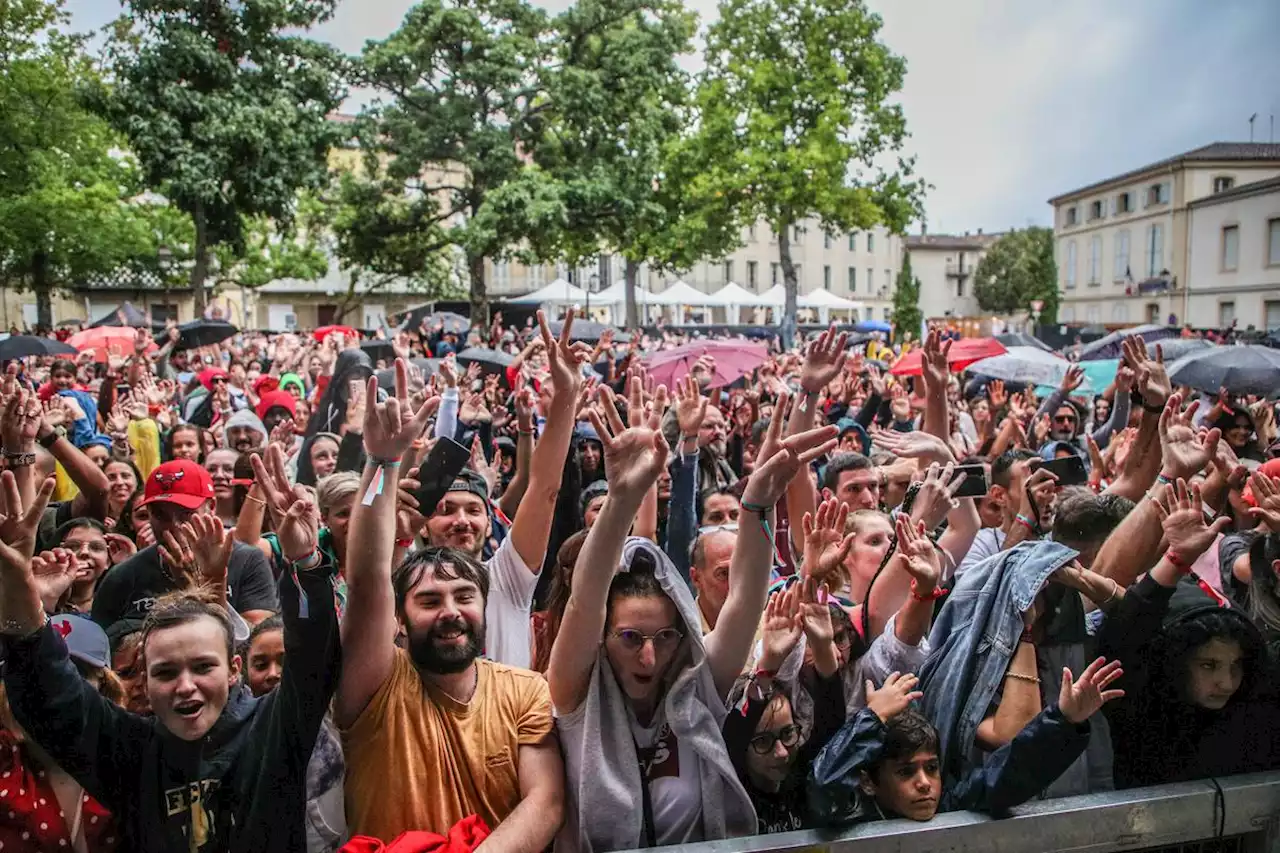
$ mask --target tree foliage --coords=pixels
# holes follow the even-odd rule
[[[1011,231],[1000,238],[989,248],[975,270],[975,295],[982,311],[1008,315],[1030,311],[1032,300],[1041,300],[1044,304],[1040,314],[1040,323],[1055,324],[1059,302],[1053,233],[1049,228],[1031,227],[1026,229]]]
[[[114,150],[119,142],[107,125],[81,107],[76,96],[77,88],[95,79],[95,70],[85,56],[81,39],[64,33],[67,17],[60,0],[13,0],[0,4],[0,284],[17,289],[31,287],[36,291],[38,323],[51,326],[53,290],[96,275],[113,273],[118,265],[151,252],[152,244],[145,217],[128,201],[139,189],[134,160]]]
[[[897,156],[894,169],[884,168],[884,161],[901,151],[908,132],[901,107],[891,99],[903,85],[906,63],[878,39],[882,19],[868,11],[863,0],[720,0],[718,21],[709,28],[705,66],[696,98],[702,121],[698,137],[705,184],[724,202],[750,218],[763,217],[777,235],[787,297],[783,332],[787,344],[794,334],[798,282],[789,247],[793,227],[807,218],[819,219],[822,229],[833,233],[867,229],[881,223],[900,233],[919,212],[924,183],[913,178],[913,161]]]
[[[913,275],[910,253],[906,252],[898,275],[896,287],[893,297],[893,307],[891,317],[896,342],[900,343],[906,340],[908,336],[918,339],[923,321],[923,314],[919,306],[921,285],[919,279]]]
[[[197,311],[202,311],[214,247],[226,247],[233,255],[244,257],[247,235],[264,216],[286,231],[294,214],[299,190],[320,188],[327,175],[327,152],[340,134],[327,117],[345,95],[334,50],[296,34],[331,17],[336,0],[125,0],[126,14],[118,22],[108,50],[110,79],[87,93],[85,102],[125,136],[139,161],[147,184],[192,218],[194,229],[190,282],[196,294]]]

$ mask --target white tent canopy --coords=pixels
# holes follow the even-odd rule
[[[818,289],[809,293],[801,294],[798,299],[798,307],[803,308],[833,309],[842,310],[860,309],[864,307],[859,303],[843,298],[824,289]]]
[[[626,304],[626,285],[624,279],[613,283],[599,292],[591,294],[591,304],[615,306]],[[635,296],[637,304],[651,304],[654,296],[638,284],[635,288]]]
[[[507,300],[514,304],[555,304],[572,305],[586,303],[587,296],[586,292],[563,279],[559,278],[551,283],[527,295]]]
[[[785,287],[781,284],[777,284],[770,288],[770,289],[759,295],[760,304],[764,305],[781,307],[785,305]]]
[[[707,305],[720,306],[756,306],[766,304],[761,301],[761,297],[743,288],[735,283],[729,282],[719,290],[707,296]]]
[[[650,294],[647,304],[666,305],[704,306],[711,304],[709,295],[696,289],[682,281],[678,281],[659,293]]]

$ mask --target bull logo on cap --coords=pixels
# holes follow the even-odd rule
[[[181,470],[171,472],[163,472],[157,471],[154,476],[155,480],[162,490],[167,492],[172,491],[175,487],[185,476],[185,472]]]

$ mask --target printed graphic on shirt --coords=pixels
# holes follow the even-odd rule
[[[679,750],[676,737],[671,731],[668,725],[664,724],[651,747],[639,747],[638,756],[641,766],[645,768],[645,777],[649,782],[661,778],[680,778]]]
[[[164,791],[168,817],[172,817],[186,811],[190,811],[190,819],[186,831],[194,849],[199,849],[209,840],[214,820],[214,814],[205,807],[210,797],[220,787],[220,780],[215,777]]]

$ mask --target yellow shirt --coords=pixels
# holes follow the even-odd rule
[[[549,690],[542,675],[480,659],[475,693],[467,705],[456,701],[423,680],[405,650],[397,649],[393,671],[354,724],[342,734],[346,761],[346,812],[350,833],[391,840],[404,831],[423,830],[446,834],[451,826],[469,815],[478,814],[492,831],[519,805],[518,747],[542,743],[554,728]]]

